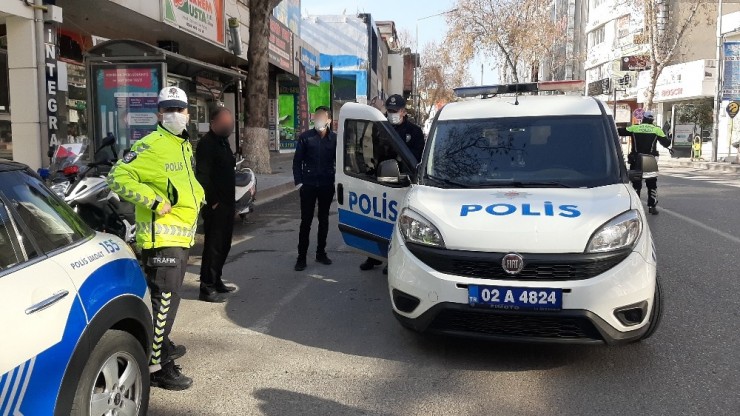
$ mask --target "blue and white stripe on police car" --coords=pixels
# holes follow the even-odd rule
[[[30,360],[22,364],[6,374],[0,375],[0,415],[23,416],[20,411],[20,407],[23,401],[33,370],[36,359],[35,357]]]

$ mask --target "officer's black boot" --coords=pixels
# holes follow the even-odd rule
[[[302,271],[306,269],[307,267],[306,256],[304,255],[299,255],[299,256],[294,267],[295,272],[296,271]]]
[[[377,266],[382,264],[383,263],[373,258],[367,258],[365,262],[363,262],[360,266],[361,271],[366,271],[374,269]]]
[[[173,342],[170,339],[169,344],[170,344],[169,349],[170,351],[169,356],[171,360],[175,360],[180,358],[185,355],[187,351],[185,346],[183,345],[177,345]]]
[[[150,375],[151,386],[161,388],[166,390],[179,391],[188,389],[192,386],[193,380],[180,372],[180,367],[174,364],[174,361],[170,361],[163,365],[162,364],[162,369]]]
[[[317,262],[325,265],[329,265],[333,264],[332,260],[328,257],[326,253],[320,253],[316,255],[316,260]]]
[[[649,208],[649,213],[653,215],[658,215],[659,213],[657,206],[652,206],[650,207]]]

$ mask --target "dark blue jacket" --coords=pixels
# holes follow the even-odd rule
[[[327,136],[322,138],[314,128],[303,133],[299,136],[293,161],[293,167],[294,181],[296,185],[301,184],[313,186],[324,186],[333,185],[335,181],[336,163],[336,154],[337,138],[336,133],[330,131]]]

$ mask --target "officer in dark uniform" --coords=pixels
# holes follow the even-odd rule
[[[664,147],[670,150],[671,141],[666,136],[664,131],[659,127],[654,124],[654,117],[653,113],[648,111],[644,113],[641,124],[631,126],[624,128],[619,128],[619,132],[620,136],[630,137],[630,152],[628,156],[628,160],[631,170],[635,168],[640,154],[649,154],[654,156],[658,156],[657,145],[659,143]],[[658,201],[657,194],[657,178],[647,178],[645,182],[649,192],[648,199],[649,212],[654,215],[658,215],[657,205]],[[631,181],[639,197],[642,187],[642,180]]]
[[[200,274],[201,281],[199,299],[206,302],[221,303],[227,300],[221,295],[234,291],[236,287],[225,285],[222,279],[223,268],[231,247],[235,213],[235,157],[228,140],[234,129],[234,117],[230,110],[224,107],[218,107],[210,114],[210,130],[199,142],[196,151],[196,177],[205,190],[206,204],[202,211],[205,236]]]
[[[294,180],[296,187],[300,188],[301,214],[301,221],[299,235],[298,256],[294,269],[298,271],[305,270],[307,266],[306,261],[309,244],[309,236],[315,210],[318,204],[318,233],[317,240],[316,261],[326,265],[333,264],[326,252],[329,210],[335,194],[334,184],[335,180],[337,136],[331,129],[331,116],[329,107],[321,106],[316,109],[313,118],[314,128],[303,133],[299,136],[293,161],[293,168]]]
[[[415,124],[409,121],[406,109],[406,100],[400,95],[391,95],[386,101],[385,106],[387,113],[387,117],[396,132],[410,150],[415,157],[417,162],[421,160],[425,144],[425,137],[421,128]],[[367,258],[367,260],[360,265],[360,269],[364,271],[370,270],[383,263],[373,258]],[[379,158],[376,154],[377,163],[381,162],[383,158]],[[382,272],[387,273],[387,266]]]

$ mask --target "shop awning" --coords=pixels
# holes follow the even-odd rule
[[[140,41],[128,39],[106,41],[97,45],[87,51],[86,58],[97,61],[116,62],[154,62],[161,61],[167,64],[168,72],[185,77],[194,79],[198,76],[208,74],[211,78],[216,77],[221,82],[225,84],[241,79],[246,79],[246,75],[233,70],[187,57]]]

